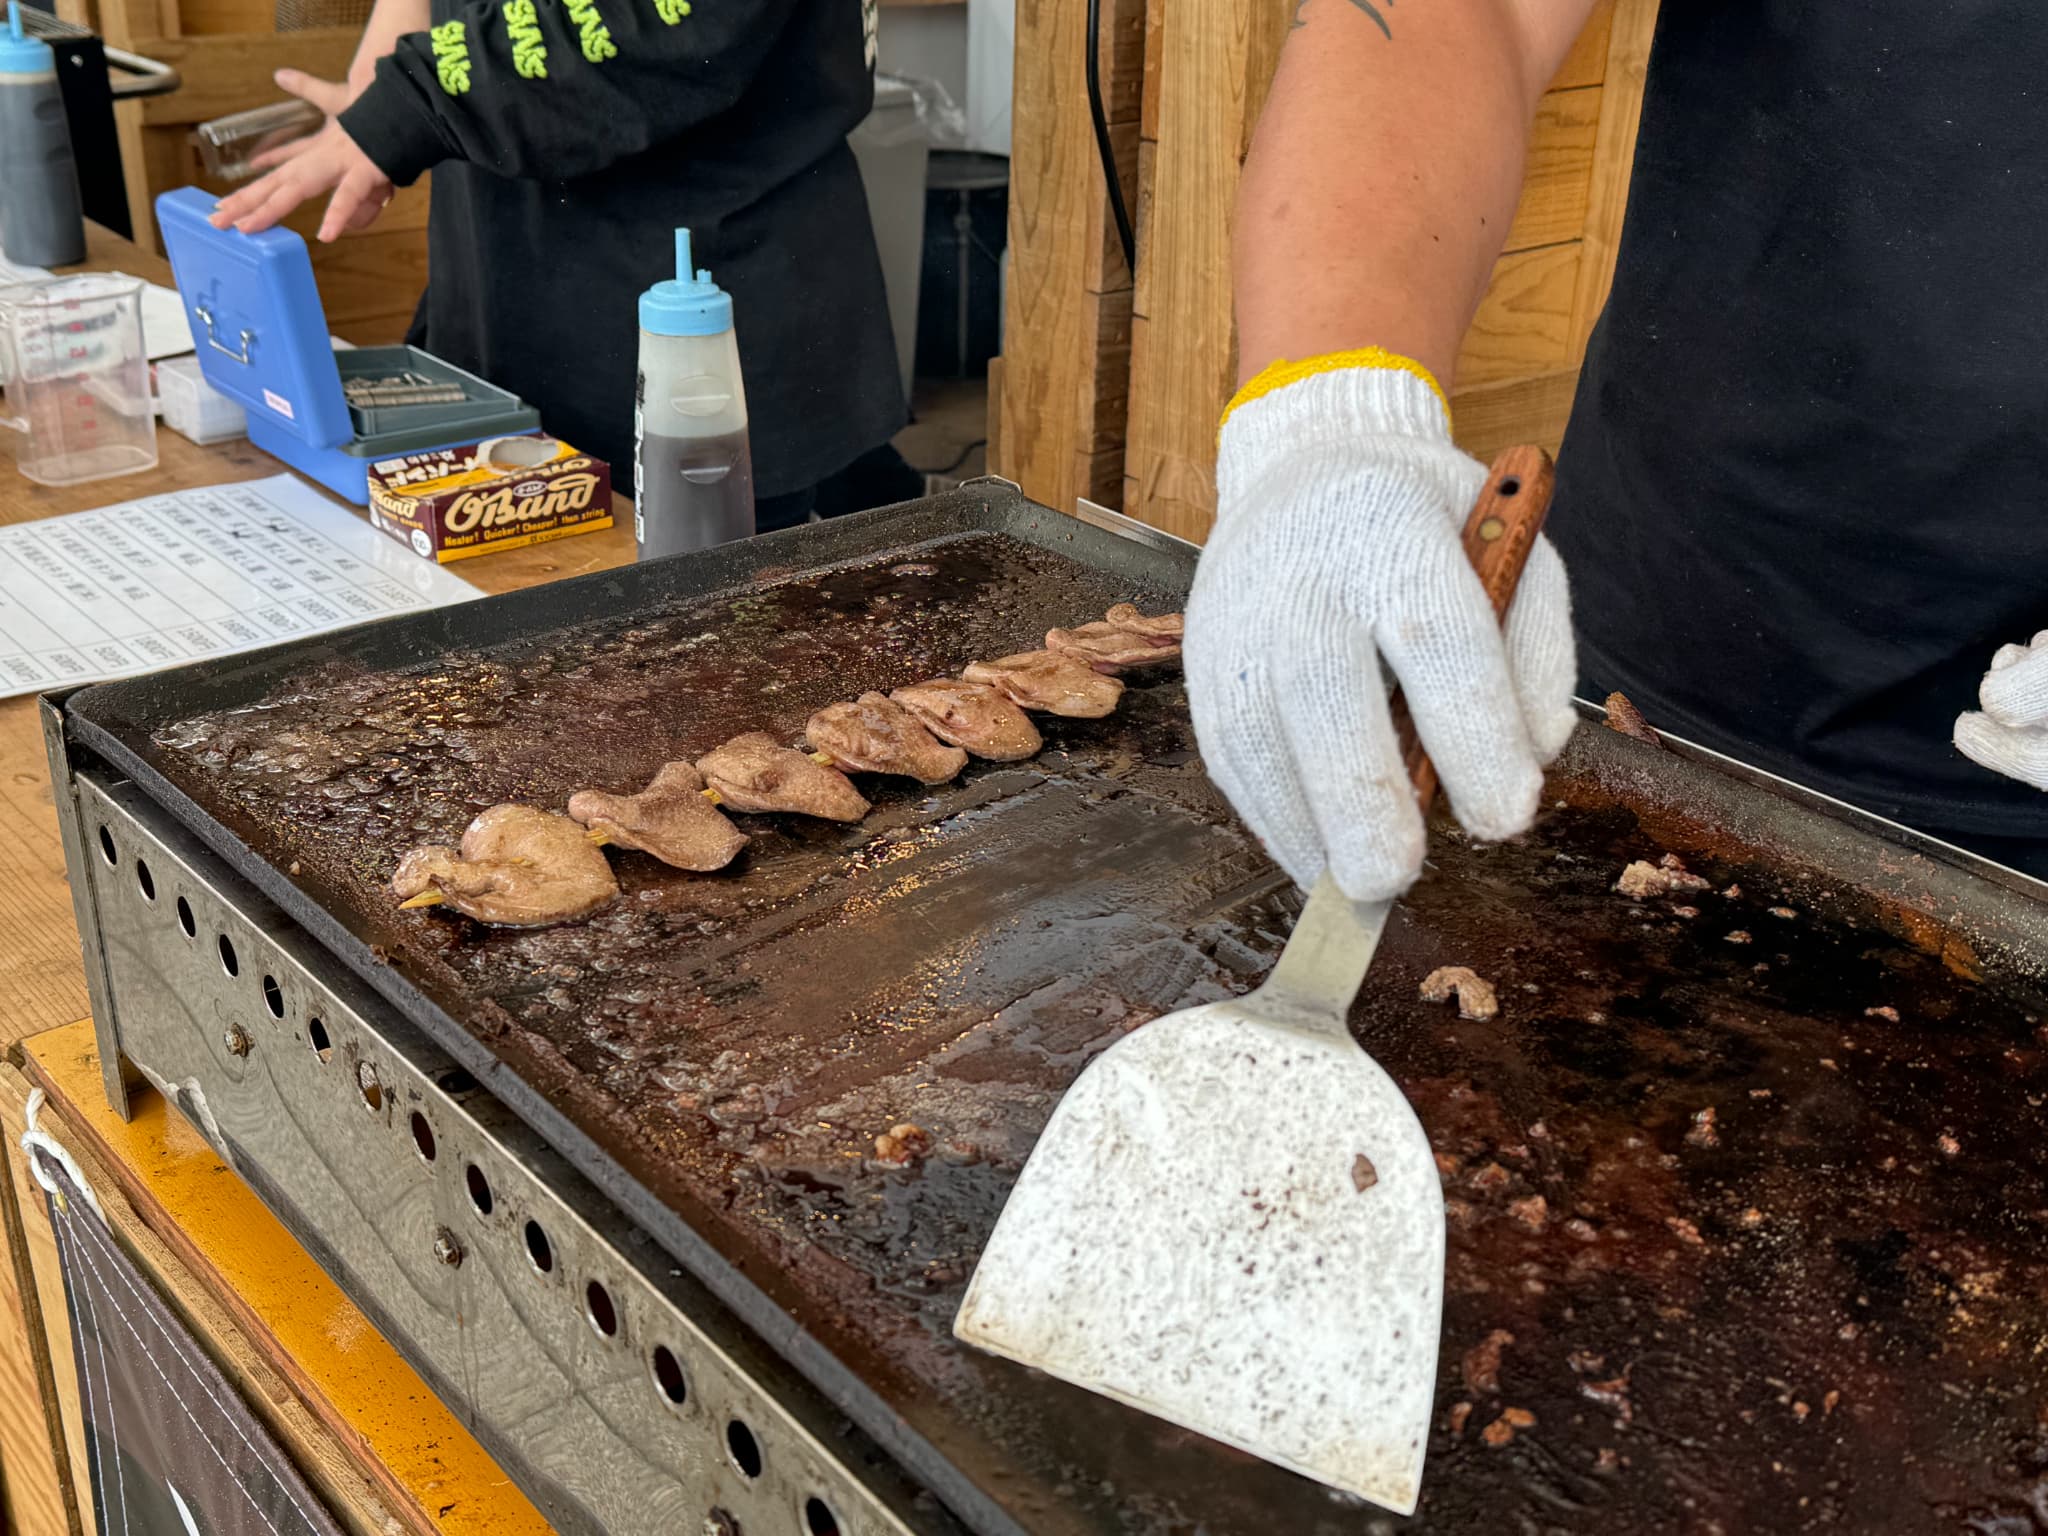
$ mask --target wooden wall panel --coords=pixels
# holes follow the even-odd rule
[[[1580,371],[1576,364],[1569,367],[1457,391],[1453,403],[1457,442],[1469,453],[1488,462],[1504,448],[1534,442],[1556,453],[1572,405]]]
[[[1085,6],[1059,1],[1019,7],[1014,88],[1005,355],[1000,389],[991,391],[990,466],[1048,504],[1068,508],[1102,481],[1101,455],[1120,450],[1129,365],[1127,331],[1132,281],[1111,218],[1087,102],[1085,67]],[[1145,0],[1106,0],[1099,43],[1105,113],[1127,202],[1135,204],[1140,178],[1140,126],[1144,91]]]
[[[361,36],[360,28],[336,27],[277,33],[271,32],[159,39],[136,45],[137,50],[179,68],[185,80],[178,91],[140,100],[142,122],[148,127],[187,126],[285,98],[271,79],[275,70],[290,66],[327,79],[341,79],[347,70]]]
[[[1622,228],[1657,10],[1656,0],[1623,0],[1611,30],[1606,71],[1610,108],[1603,112],[1597,133],[1584,238],[1586,260],[1582,263],[1572,322],[1574,357],[1581,356],[1610,287]]]
[[[1611,32],[1616,0],[1602,0],[1575,42],[1570,54],[1547,89],[1554,91],[1601,83],[1606,77]]]
[[[1456,379],[1458,391],[1557,369],[1572,362],[1572,322],[1581,248],[1577,241],[1504,255],[1495,266],[1493,279],[1468,330],[1457,363]]]
[[[1522,194],[1502,251],[1509,253],[1580,238],[1585,226],[1603,96],[1602,88],[1597,85],[1547,93],[1541,100],[1533,121]]]
[[[1160,52],[1159,134],[1148,236],[1140,264],[1148,266],[1142,322],[1133,321],[1132,396],[1126,452],[1126,505],[1141,507],[1144,519],[1184,537],[1201,538],[1213,513],[1214,425],[1233,385],[1235,344],[1231,316],[1231,242],[1237,177],[1287,29],[1290,8],[1231,0],[1173,0],[1166,9]]]

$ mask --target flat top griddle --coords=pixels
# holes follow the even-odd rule
[[[1137,681],[1108,721],[1045,721],[1047,750],[1030,764],[976,764],[954,785],[864,780],[877,811],[858,827],[740,816],[756,841],[729,872],[689,877],[632,852],[615,855],[625,899],[586,925],[520,934],[393,908],[385,883],[404,845],[453,839],[476,809],[508,798],[558,806],[577,787],[636,788],[662,762],[756,727],[794,738],[814,707],[1022,648],[1119,600],[1178,607],[1188,556],[1132,545],[990,490],[85,692],[68,705],[73,735],[134,776],[526,1117],[980,1530],[1365,1533],[1404,1523],[1137,1413],[955,1345],[947,1329],[979,1247],[1056,1096],[1093,1053],[1150,1016],[1255,984],[1291,925],[1297,900],[1200,772],[1177,668]],[[1986,1530],[2048,1498],[2048,1154],[2038,1130],[2048,1079],[2048,1004],[2013,899],[1793,809],[1754,815],[1755,791],[1607,734],[1583,730],[1529,839],[1484,849],[1439,826],[1431,873],[1396,914],[1355,1015],[1355,1030],[1410,1095],[1441,1152],[1452,1226],[1441,1385],[1419,1531]],[[1711,894],[1632,904],[1610,889],[1624,862],[1671,848],[1715,882]],[[1478,1025],[1416,1000],[1419,978],[1440,963],[1472,964],[1501,989],[1501,1017]],[[902,1119],[930,1131],[936,1151],[912,1169],[876,1164],[871,1139]],[[1978,917],[2013,943],[1972,947],[1961,935]]]

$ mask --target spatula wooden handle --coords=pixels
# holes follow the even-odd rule
[[[1494,459],[1484,485],[1468,517],[1463,534],[1464,550],[1492,601],[1498,618],[1505,618],[1515,590],[1547,514],[1556,478],[1550,455],[1539,446],[1523,445],[1505,449]],[[1419,739],[1403,697],[1397,692],[1390,704],[1405,763],[1423,811],[1427,813],[1439,788],[1436,772]]]

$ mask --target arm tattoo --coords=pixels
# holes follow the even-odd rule
[[[1370,0],[1350,0],[1351,4],[1370,19],[1390,41],[1392,36],[1389,25],[1378,7]],[[1298,29],[1306,24],[1302,12],[1309,0],[1295,0],[1295,12],[1291,29]],[[1390,8],[1395,0],[1380,0],[1380,3]]]

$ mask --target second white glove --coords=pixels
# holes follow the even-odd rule
[[[1526,829],[1538,805],[1543,767],[1560,751],[1574,724],[1575,659],[1565,569],[1547,540],[1532,552],[1504,631],[1461,546],[1461,529],[1487,470],[1452,444],[1446,412],[1427,377],[1390,367],[1347,367],[1316,373],[1237,406],[1223,428],[1218,464],[1219,512],[1189,599],[1184,656],[1192,712],[1206,768],[1274,857],[1306,889],[1326,868],[1354,900],[1396,896],[1419,873],[1426,835],[1391,724],[1382,660],[1398,680],[1457,817],[1474,836],[1498,840]]]
[[[1980,686],[1981,711],[1963,713],[1957,720],[1953,739],[1958,749],[1980,765],[2041,790],[2048,790],[2048,629],[2036,634],[2029,645],[2005,644],[1996,654]]]

